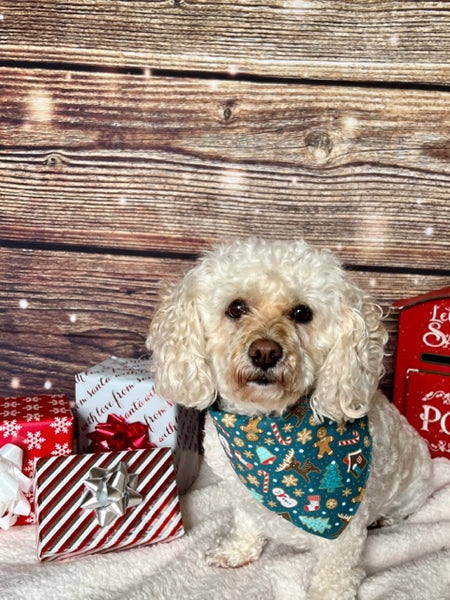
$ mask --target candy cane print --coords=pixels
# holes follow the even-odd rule
[[[258,470],[257,473],[258,475],[263,476],[263,493],[267,494],[269,487],[269,475],[266,471],[262,470]]]
[[[285,446],[290,445],[292,442],[292,438],[289,436],[284,439],[282,438],[276,423],[272,422],[271,425],[272,430],[279,444]]]
[[[250,470],[253,469],[253,465],[244,459],[241,454],[238,450],[235,450],[234,453],[237,459]]]
[[[224,450],[229,457],[232,458],[232,454],[229,443],[228,442],[225,437],[220,434],[218,434],[218,436]]]
[[[216,421],[215,423],[217,428],[219,428],[223,434],[227,437],[230,437],[230,435],[228,431],[218,422]]]
[[[354,437],[353,438],[339,441],[338,444],[340,446],[346,446],[353,445],[358,443],[360,439],[360,433],[354,430],[353,429],[352,433]]]

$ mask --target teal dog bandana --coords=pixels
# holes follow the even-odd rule
[[[253,417],[220,411],[216,404],[209,409],[217,430],[223,448],[240,480],[262,505],[310,533],[331,539],[339,536],[356,513],[365,492],[369,473],[372,446],[367,417],[340,424],[330,420],[318,423],[307,401],[297,405],[282,417],[259,416]]]

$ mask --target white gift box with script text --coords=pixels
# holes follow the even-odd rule
[[[119,415],[131,423],[136,421],[145,423],[148,427],[150,441],[157,447],[168,447],[173,451],[178,486],[180,493],[186,491],[196,478],[199,466],[199,415],[198,411],[173,404],[159,397],[156,393],[153,380],[149,368],[149,361],[142,359],[127,359],[112,357],[75,375],[75,402],[77,419],[79,452],[89,452],[90,441],[87,435],[95,430],[97,424],[106,422],[109,414]]]

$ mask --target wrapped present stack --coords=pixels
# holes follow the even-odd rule
[[[111,358],[76,375],[74,417],[65,396],[36,396],[0,400],[0,528],[6,529],[15,524],[37,523],[38,557],[41,561],[55,560],[100,552],[105,552],[174,539],[184,534],[178,494],[187,490],[197,476],[199,464],[199,417],[196,411],[178,407],[158,397],[145,360]],[[74,423],[78,439],[78,454],[73,453]]]

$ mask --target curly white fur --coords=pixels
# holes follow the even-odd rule
[[[262,551],[266,537],[282,535],[304,547],[311,547],[317,558],[317,566],[311,578],[308,598],[324,600],[355,599],[362,573],[358,566],[368,524],[381,518],[390,522],[407,516],[422,504],[429,492],[430,458],[425,443],[377,390],[379,379],[383,372],[383,353],[387,335],[381,321],[381,310],[372,299],[355,285],[332,254],[312,247],[302,240],[273,242],[251,239],[218,246],[209,253],[178,283],[165,293],[151,325],[148,346],[152,351],[157,393],[174,402],[204,410],[219,397],[223,410],[244,414],[281,413],[308,394],[317,417],[343,421],[369,414],[373,443],[372,465],[366,495],[355,517],[337,540],[326,540],[304,532],[267,511],[239,485],[210,423],[206,424],[205,453],[207,460],[218,473],[230,480],[236,505],[235,526],[229,536],[209,552],[208,561],[215,566],[239,566],[256,559]],[[276,358],[265,365],[252,357],[251,345],[256,343],[263,354],[266,341],[276,349]],[[297,307],[309,311],[309,318],[297,322],[293,311]],[[232,312],[237,300],[239,311]]]

